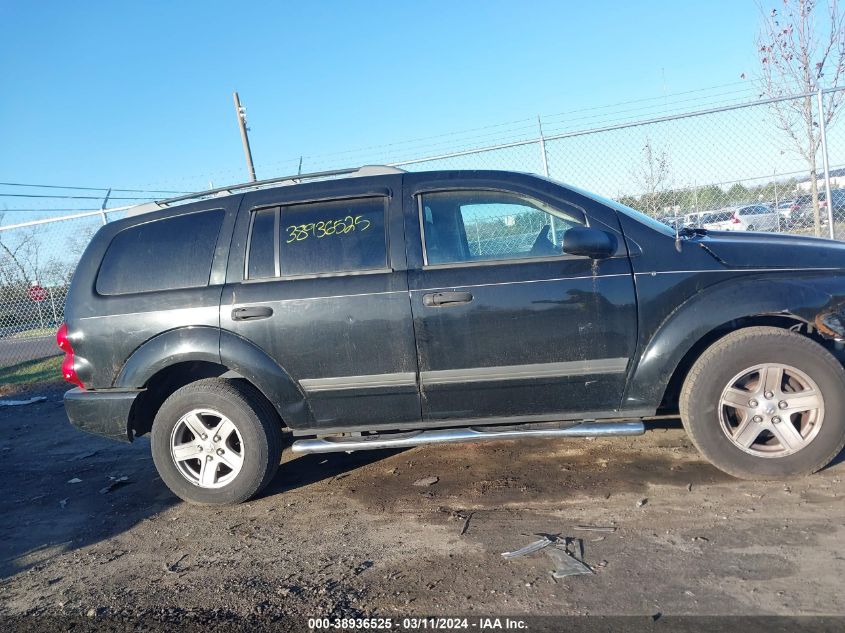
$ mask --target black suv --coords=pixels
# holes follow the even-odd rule
[[[180,204],[178,199],[101,227],[83,255],[73,279],[58,343],[65,352],[64,377],[79,386],[64,396],[70,421],[85,430],[126,441],[150,432],[153,458],[163,481],[182,499],[202,503],[235,503],[251,498],[273,477],[280,461],[284,430],[294,435],[293,452],[327,452],[520,437],[573,437],[642,434],[645,419],[679,412],[695,445],[716,466],[737,477],[766,478],[808,474],[828,464],[845,444],[845,372],[838,356],[845,334],[845,245],[821,239],[670,228],[620,204],[534,175],[492,171],[405,172],[371,166],[309,181],[305,175],[270,188],[234,188],[237,193]]]

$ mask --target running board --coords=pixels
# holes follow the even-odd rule
[[[603,437],[614,436],[629,436],[640,435],[645,432],[644,425],[640,420],[629,422],[597,423],[585,423],[564,427],[518,430],[479,430],[468,428],[429,430],[390,435],[346,436],[295,440],[292,445],[292,451],[296,453],[322,453],[397,448],[404,448],[422,445],[530,438]]]

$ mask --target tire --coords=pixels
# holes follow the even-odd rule
[[[777,479],[809,475],[829,464],[845,446],[845,370],[833,355],[812,339],[790,331],[772,327],[749,327],[731,333],[716,342],[701,355],[688,373],[680,395],[680,413],[686,431],[701,454],[715,466],[728,474],[745,479]],[[760,385],[765,376],[779,391],[779,395]],[[778,384],[777,366],[783,373]]]
[[[160,477],[174,494],[189,503],[211,505],[236,504],[248,500],[257,494],[271,481],[279,466],[282,443],[281,423],[276,413],[260,393],[248,383],[211,378],[191,383],[175,391],[161,406],[153,423],[151,435],[152,456]]]
[[[746,229],[746,231],[753,232],[754,230],[754,226],[752,225],[748,225]]]

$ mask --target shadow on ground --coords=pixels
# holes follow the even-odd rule
[[[0,407],[0,469],[6,489],[0,501],[0,579],[46,561],[58,554],[112,538],[181,501],[169,492],[157,475],[150,453],[149,441],[145,436],[130,444],[115,442],[77,431],[66,419],[62,403],[62,390],[49,390],[47,402],[15,407]],[[283,469],[262,496],[267,498],[351,471],[390,455],[390,450],[351,454],[311,455],[296,459],[296,469]],[[33,390],[13,396],[21,398],[40,394]]]
[[[389,512],[424,502],[467,508],[497,507],[517,499],[522,503],[563,501],[574,496],[605,501],[611,494],[645,492],[652,485],[682,487],[736,481],[707,464],[677,432],[681,424],[676,418],[647,423],[648,438],[619,438],[593,441],[569,440],[535,440],[488,442],[417,449],[371,451],[293,456],[287,450],[281,469],[258,503],[274,505],[292,490],[307,489],[316,495],[339,494],[365,506]],[[52,392],[45,403],[0,409],[0,471],[7,490],[0,500],[0,579],[46,562],[56,555],[110,539],[181,502],[168,491],[157,475],[150,455],[148,439],[141,438],[132,444],[122,444],[79,432],[67,422],[59,393]],[[437,486],[414,486],[418,480],[437,475]]]

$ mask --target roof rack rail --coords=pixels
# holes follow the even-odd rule
[[[348,175],[356,177],[405,173],[405,170],[385,165],[365,165],[360,167],[348,168],[283,176],[221,187],[156,201],[148,202],[132,207],[127,212],[127,217],[162,209],[166,208],[179,203],[220,194],[230,194],[240,190],[257,189],[270,185],[287,183],[296,184],[306,180],[315,180],[335,176]]]

